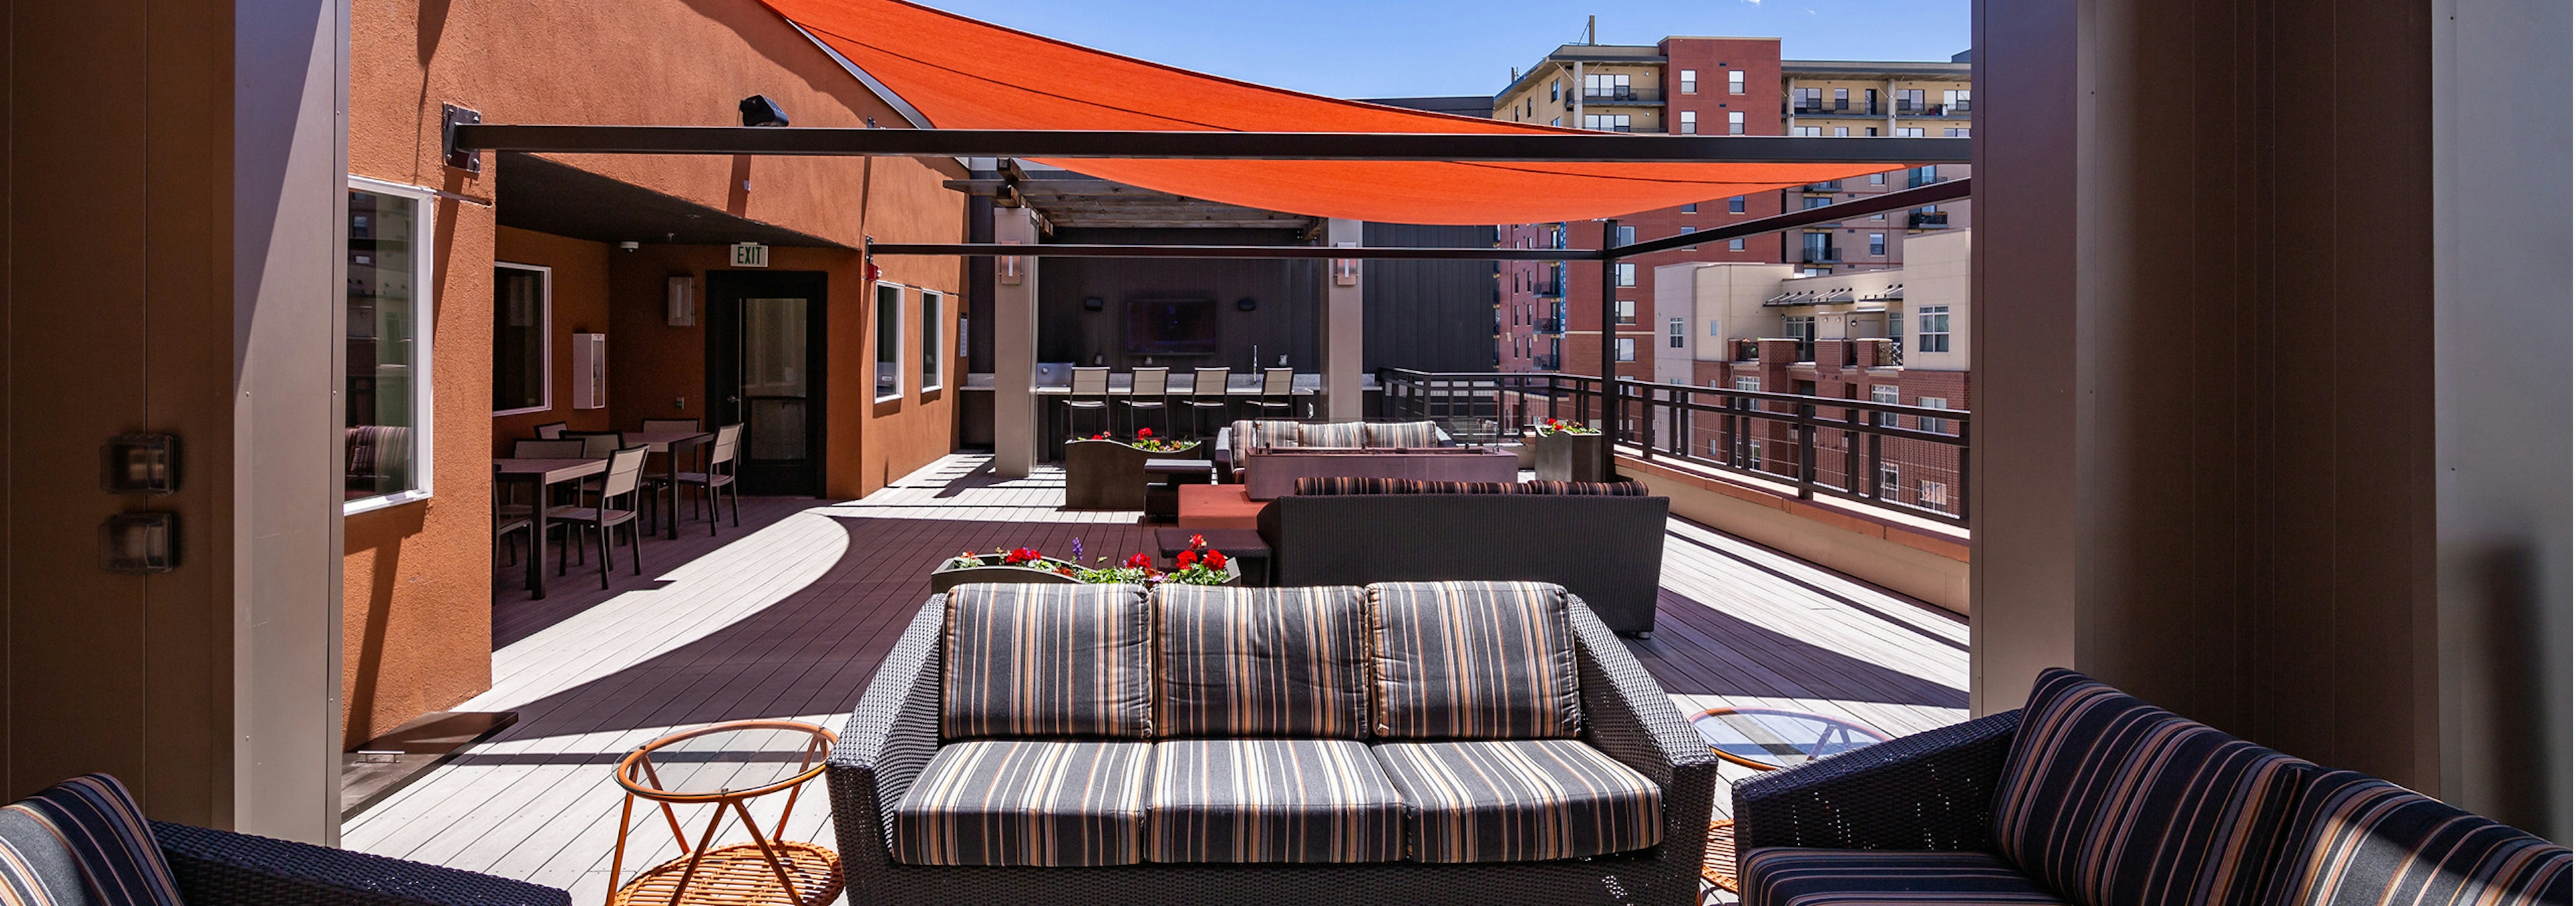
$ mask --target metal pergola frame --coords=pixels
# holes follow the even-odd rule
[[[1596,134],[1590,133],[1409,133],[1045,130],[482,124],[474,111],[451,108],[443,140],[450,160],[474,161],[481,150],[545,153],[1122,159],[1626,163],[1842,163],[1902,166],[1968,162],[1971,138]],[[1614,247],[1618,220],[1603,220],[1603,249],[1391,248],[1300,246],[1201,246],[867,243],[867,255],[963,256],[1600,261],[1603,273],[1601,349],[1604,425],[1614,429],[1616,390],[1615,272],[1621,258],[1935,203],[1969,196],[1972,181],[1960,179],[1767,217],[1730,226]]]

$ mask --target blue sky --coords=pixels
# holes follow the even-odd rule
[[[919,0],[938,8],[1067,41],[1164,63],[1269,85],[1336,96],[1489,95],[1505,86],[1512,67],[1527,67],[1558,44],[1579,41],[1587,12],[1599,14],[1601,43],[1647,45],[1666,35],[1777,36],[1790,59],[1946,60],[1969,45],[1969,0],[1631,0],[1586,10],[1576,5],[1534,0],[988,0]]]

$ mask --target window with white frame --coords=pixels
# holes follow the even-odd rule
[[[1623,338],[1616,339],[1616,354],[1618,362],[1635,362],[1635,338]]]
[[[1935,433],[1948,433],[1949,429],[1947,418],[1927,417],[1918,417],[1918,426],[1920,430]],[[1946,398],[1932,397],[1920,397],[1917,404],[1923,408],[1940,409],[1948,409],[1948,402]]]
[[[1687,344],[1687,336],[1686,321],[1681,318],[1669,318],[1667,326],[1668,347],[1674,349],[1685,349]]]
[[[1693,69],[1681,69],[1678,78],[1680,92],[1684,94],[1695,94],[1697,90],[1697,71]]]
[[[1869,175],[1869,184],[1875,186],[1882,186],[1886,184],[1886,173],[1874,173]]]
[[[1926,353],[1947,353],[1950,349],[1950,316],[1949,307],[1945,305],[1922,306],[1917,312],[1917,323],[1918,351]]]
[[[902,335],[903,287],[881,282],[877,287],[874,359],[875,375],[874,392],[878,402],[899,398],[902,392],[900,347]]]
[[[1734,390],[1750,392],[1758,392],[1762,390],[1760,377],[1754,376],[1738,376],[1734,382]]]
[[[1615,235],[1615,243],[1622,246],[1633,244],[1637,241],[1637,228],[1633,226],[1619,226]]]
[[[1551,102],[1560,102],[1562,99],[1563,79],[1559,79],[1551,83],[1550,94]]]
[[[1884,256],[1886,252],[1886,242],[1884,233],[1870,233],[1868,237],[1869,255],[1874,256]]]
[[[1747,439],[1746,444],[1746,465],[1749,469],[1759,471],[1764,469],[1762,441],[1758,439]]]
[[[1602,131],[1625,132],[1631,131],[1631,114],[1585,114],[1583,128]]]
[[[942,389],[944,385],[945,346],[943,335],[946,319],[944,310],[945,296],[935,291],[923,290],[921,310],[922,320],[921,349],[921,384],[924,392]]]
[[[1633,97],[1631,74],[1613,73],[1592,73],[1584,75],[1586,98],[1623,99]]]
[[[1746,124],[1745,113],[1740,111],[1732,111],[1727,114],[1728,134],[1739,135],[1746,134]]]
[[[1946,509],[1949,502],[1949,487],[1947,483],[1928,480],[1924,480],[1919,483],[1918,501],[1921,506],[1933,509]]]
[[[1895,385],[1871,385],[1871,402],[1888,405],[1901,405],[1900,388]],[[1874,422],[1878,427],[1894,428],[1898,426],[1897,417],[1894,413],[1879,412],[1874,414]]]
[[[1681,213],[1697,213],[1699,205],[1696,201],[1691,203],[1685,203],[1681,208]]]
[[[1835,126],[1833,135],[1836,137],[1850,137],[1850,128],[1846,126]]]
[[[547,411],[551,408],[550,267],[496,261],[494,270],[493,415],[498,416]]]
[[[352,176],[347,182],[348,272],[345,297],[346,319],[344,513],[355,513],[426,498],[431,494],[431,412],[430,327],[433,323],[430,270],[434,256],[430,190]]]
[[[1696,134],[1698,130],[1697,111],[1681,111],[1679,115],[1678,130],[1680,134]]]
[[[1745,196],[1740,195],[1730,197],[1728,203],[1728,212],[1737,214],[1746,213],[1746,200]]]
[[[1796,136],[1809,137],[1819,137],[1823,135],[1822,127],[1816,126],[1798,126],[1793,128],[1792,134]]]
[[[1877,496],[1882,499],[1894,499],[1902,492],[1901,472],[1898,463],[1882,461],[1879,466],[1879,476],[1876,491]]]
[[[1615,317],[1618,324],[1626,325],[1635,323],[1636,315],[1636,301],[1631,299],[1621,299],[1615,301]]]
[[[1746,73],[1739,70],[1730,70],[1728,74],[1729,94],[1740,95],[1746,93]]]
[[[1917,127],[1898,127],[1893,134],[1898,137],[1924,137],[1924,132],[1923,128]]]
[[[1972,106],[1972,90],[1943,90],[1945,112],[1952,114],[1963,114],[1971,112]]]
[[[1740,237],[1729,239],[1728,246],[1729,251],[1744,251],[1747,247],[1747,239]]]
[[[1694,225],[1682,225],[1679,229],[1680,234],[1686,235],[1696,233],[1698,228]],[[1698,246],[1695,244],[1685,248],[1695,251]]]
[[[1623,288],[1637,286],[1637,264],[1630,262],[1623,262],[1616,265],[1616,285]]]

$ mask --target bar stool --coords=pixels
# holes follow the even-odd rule
[[[1259,417],[1296,419],[1293,385],[1294,372],[1292,368],[1264,368],[1259,397],[1253,401]]]
[[[1131,370],[1131,390],[1123,400],[1128,414],[1127,425],[1131,434],[1140,427],[1139,416],[1148,410],[1158,415],[1159,430],[1170,434],[1168,400],[1168,367],[1140,367]]]
[[[1222,422],[1230,404],[1227,396],[1230,368],[1194,368],[1193,388],[1187,402],[1192,414],[1191,423],[1193,440],[1206,435],[1201,429],[1201,416],[1211,410],[1215,411]]]
[[[1070,390],[1065,405],[1069,409],[1067,429],[1077,436],[1082,436],[1078,429],[1076,416],[1081,412],[1094,411],[1099,413],[1099,433],[1106,433],[1110,430],[1109,401],[1109,369],[1105,367],[1076,367],[1071,370]]]

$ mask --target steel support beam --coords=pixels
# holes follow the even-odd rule
[[[1892,168],[1911,164],[1968,162],[1969,140],[1962,138],[1845,138],[1790,136],[1662,135],[1581,132],[1541,133],[1395,133],[921,129],[615,125],[463,124],[451,129],[455,149],[550,153],[960,157],[1269,160],[1759,163],[1887,164]]]
[[[1618,385],[1616,350],[1616,311],[1618,255],[1606,251],[1601,257],[1601,427],[1606,441],[1598,445],[1602,459],[1598,474],[1606,479],[1615,474],[1615,448],[1620,438],[1616,404]],[[1603,221],[1602,247],[1606,250],[1612,250],[1617,242],[1619,220],[1612,218]]]

